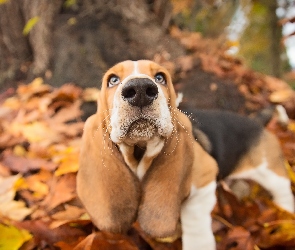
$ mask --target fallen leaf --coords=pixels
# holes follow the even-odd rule
[[[5,109],[5,107],[13,110],[18,110],[21,106],[21,101],[16,96],[12,96],[12,97],[7,98],[3,104],[2,105]]]
[[[0,246],[0,250],[18,250],[24,243],[32,238],[32,235],[27,231],[23,229],[19,229],[11,225],[8,225],[0,224],[0,242],[1,242]]]
[[[42,78],[38,77],[39,78],[35,78],[30,84],[24,85],[20,85],[17,90],[17,93],[20,98],[19,99],[23,101],[27,101],[28,100],[33,96],[38,94],[39,95],[50,92],[52,88],[50,85],[44,84],[44,82]]]
[[[79,98],[81,96],[82,92],[81,88],[78,87],[72,84],[65,84],[58,89],[57,89],[52,93],[53,99],[54,101],[61,100],[72,102],[73,102]]]
[[[75,198],[76,196],[76,192],[75,194],[76,188],[76,176],[73,174],[67,174],[56,178],[54,178],[50,187],[50,192],[43,202],[42,201],[42,205],[47,209],[45,210],[49,211],[53,209],[57,206],[61,204],[69,201]]]
[[[263,225],[264,228],[261,233],[257,240],[258,240],[259,247],[260,246],[265,248],[279,245],[290,246],[295,246],[295,221],[293,220],[281,220],[277,221],[272,221]]]
[[[58,212],[52,215],[51,217],[56,220],[74,220],[80,218],[81,215],[85,213],[85,210],[76,206],[67,205],[67,203],[65,206],[65,210],[63,211]]]
[[[76,246],[73,250],[94,250],[98,249],[103,250],[138,250],[137,246],[131,241],[131,239],[126,236],[119,234],[115,234],[100,232],[96,232],[98,233],[93,233],[89,235]]]
[[[16,176],[6,177],[7,178],[0,177],[0,216],[4,216],[13,220],[20,221],[22,220],[32,212],[32,209],[26,207],[26,204],[22,201],[15,201],[14,199],[16,192],[15,187],[14,187],[17,181],[20,177],[20,175],[14,175]]]
[[[10,150],[6,150],[3,154],[2,164],[7,167],[12,171],[18,172],[21,173],[25,173],[31,170],[38,170],[43,168],[51,171],[55,169],[56,169],[57,165],[54,163],[43,159],[33,158],[32,159],[20,156],[17,156],[13,154]]]
[[[42,144],[46,144],[50,145],[52,143],[60,140],[60,137],[57,132],[48,126],[45,122],[40,122],[36,121],[29,124],[23,124],[19,129],[21,133],[28,141],[29,142],[42,142]]]
[[[219,245],[219,249],[223,249],[240,250],[252,250],[256,248],[257,250],[257,247],[254,242],[249,231],[248,232],[245,228],[238,226],[236,226],[229,230],[229,232],[226,238],[222,239],[221,243]]]
[[[59,157],[58,161],[56,158],[56,162],[60,164],[58,168],[55,172],[55,175],[58,176],[68,173],[75,172],[77,172],[79,168],[79,154],[78,149],[71,147],[69,147],[64,150],[65,151],[59,152],[60,159]]]
[[[47,184],[41,181],[39,175],[38,174],[30,176],[25,179],[25,182],[27,186],[26,190],[27,189],[33,191],[33,193],[34,197],[38,198],[42,198],[48,194],[49,192],[49,188]]]
[[[50,245],[53,245],[58,242],[72,243],[77,241],[78,238],[81,237],[85,236],[86,234],[83,230],[76,227],[74,227],[68,224],[66,224],[54,229],[49,228],[49,226],[50,222],[46,222],[39,220],[34,220],[36,221],[31,221],[15,222],[16,226],[27,230],[32,233],[36,242],[37,243],[41,243],[39,242],[43,241]]]
[[[100,91],[98,88],[88,88],[84,89],[84,90],[82,95],[83,101],[88,102],[96,102],[98,98]]]
[[[284,90],[279,90],[274,92],[269,96],[269,100],[274,103],[282,103],[287,101],[294,95],[294,91],[291,89],[282,89]]]

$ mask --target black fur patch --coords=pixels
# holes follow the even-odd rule
[[[251,147],[256,144],[264,128],[260,123],[255,120],[232,112],[215,110],[182,110],[189,116],[194,128],[197,128],[206,134],[211,144],[211,150],[210,154],[216,159],[219,167],[219,172],[218,179],[222,179],[228,176],[235,168],[241,157],[247,153]]]

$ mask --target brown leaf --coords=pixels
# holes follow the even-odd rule
[[[47,209],[45,210],[49,211],[61,204],[69,201],[75,198],[76,196],[75,190],[76,186],[76,176],[73,174],[67,174],[58,178],[54,178],[50,187],[50,193],[42,203],[42,205]]]
[[[54,115],[50,121],[52,123],[62,123],[79,118],[81,116],[82,112],[80,109],[81,104],[81,100],[76,100],[73,104],[67,107],[60,110]]]
[[[44,222],[40,220],[36,220],[38,221],[27,221],[19,222],[15,223],[16,226],[27,230],[31,232],[34,236],[35,241],[39,244],[42,240],[51,245],[52,245],[58,242],[62,242],[71,243],[76,242],[79,237],[83,237],[87,234],[82,230],[78,228],[72,226],[68,224],[66,224],[54,229],[50,229],[49,226],[49,222]]]
[[[27,85],[23,85],[19,86],[17,90],[17,94],[19,95],[22,100],[27,100],[34,95],[38,94],[40,95],[46,93],[47,93],[51,90],[51,86],[49,85],[43,84],[43,79],[41,78],[35,78],[31,83]]]
[[[98,250],[96,249],[103,250],[138,250],[137,246],[135,245],[129,237],[119,234],[114,234],[102,232],[96,232],[98,233],[93,233],[88,236],[75,247],[74,250]]]
[[[17,156],[13,154],[11,150],[6,150],[5,152],[4,150],[2,164],[7,167],[12,171],[23,173],[25,173],[31,170],[45,169],[51,171],[55,169],[56,169],[57,165],[54,163],[47,161],[43,159],[33,158],[32,159],[20,156]]]
[[[138,223],[136,223],[135,222],[134,227],[138,232],[141,237],[151,246],[153,250],[182,250],[180,238],[181,234],[180,227],[177,233],[173,238],[173,240],[171,236],[172,241],[169,243],[160,242],[148,236],[140,227]]]
[[[295,220],[281,220],[279,221],[274,221],[267,223],[264,224],[264,227],[261,233],[257,239],[258,245],[265,248],[279,245],[288,246],[295,246]]]
[[[237,226],[229,230],[228,236],[221,240],[223,241],[218,245],[218,249],[242,250],[251,250],[255,249],[255,244],[252,238],[251,239],[251,234],[245,229],[242,227]]]
[[[76,206],[66,205],[65,206],[65,210],[63,211],[58,212],[52,215],[52,218],[56,220],[71,220],[78,219],[81,215],[85,213],[85,210]]]
[[[54,101],[59,100],[63,100],[73,102],[78,99],[81,95],[82,93],[82,89],[72,84],[66,84],[57,89],[52,93],[53,99]]]

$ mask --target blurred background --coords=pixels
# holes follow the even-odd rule
[[[4,90],[20,83],[27,83],[38,77],[42,77],[46,83],[59,87],[66,83],[73,83],[81,87],[100,87],[100,80],[103,74],[109,67],[122,60],[152,59],[168,68],[173,75],[177,90],[184,91],[186,99],[194,100],[193,105],[203,108],[220,108],[238,111],[251,112],[268,105],[265,101],[265,91],[268,95],[275,90],[267,87],[270,81],[258,74],[270,75],[282,79],[293,88],[295,87],[295,19],[295,0],[127,0],[45,0],[41,1],[25,0],[0,0],[0,89]],[[244,100],[250,92],[250,103]],[[245,71],[245,67],[254,71]],[[263,99],[258,95],[263,94]]]
[[[46,77],[51,78],[58,82],[76,81],[83,84],[90,81],[83,81],[76,70],[95,76],[95,67],[101,68],[128,58],[135,59],[143,57],[151,58],[155,53],[171,52],[173,46],[165,47],[167,43],[172,43],[166,35],[173,24],[183,30],[199,32],[205,37],[213,38],[219,41],[219,45],[228,46],[228,53],[240,56],[249,67],[260,72],[280,77],[284,77],[294,85],[294,80],[288,73],[295,69],[295,37],[289,37],[295,30],[294,15],[295,17],[295,0],[154,0],[131,0],[127,1],[119,0],[102,1],[96,0],[56,0],[34,1],[0,0],[0,51],[1,62],[0,67],[1,73],[0,84],[12,80],[24,79],[27,74],[38,75],[46,74]],[[179,56],[183,51],[177,51],[174,47],[174,53]]]

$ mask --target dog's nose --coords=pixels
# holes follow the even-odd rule
[[[125,85],[122,90],[122,95],[123,99],[128,101],[132,106],[143,107],[149,105],[157,98],[158,94],[158,89],[156,84],[151,80],[147,78],[136,78],[129,80]]]

